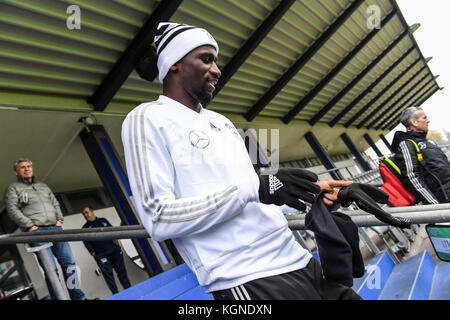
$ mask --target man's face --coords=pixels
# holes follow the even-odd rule
[[[418,110],[416,114],[416,117],[411,120],[411,125],[415,127],[413,128],[416,130],[422,130],[427,132],[428,130],[428,125],[430,121],[427,118],[427,116],[423,110]]]
[[[17,176],[26,180],[31,179],[33,176],[33,168],[31,163],[26,161],[25,161],[18,163],[16,170],[14,171],[16,175]]]
[[[212,99],[214,90],[221,73],[216,63],[217,59],[217,54],[215,49],[210,46],[206,45],[197,48],[192,51],[180,61],[180,75],[182,79],[182,84],[185,91],[194,99],[199,102],[204,106],[208,105]]]
[[[82,213],[85,218],[87,221],[91,221],[95,220],[95,216],[93,211],[86,207],[86,208],[83,209]]]

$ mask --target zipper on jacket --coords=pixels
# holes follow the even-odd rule
[[[46,225],[49,221],[49,218],[47,209],[44,202],[41,197],[36,187],[35,188],[35,184],[33,182],[32,187],[35,191],[43,208],[46,218],[46,223],[45,221]]]

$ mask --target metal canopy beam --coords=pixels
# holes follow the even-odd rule
[[[421,58],[424,62],[426,64],[427,62],[422,53],[413,35],[411,30],[410,29],[409,34],[410,39],[412,42],[414,47],[417,48]],[[399,17],[401,24],[405,27],[403,28],[408,28],[408,25],[403,15],[399,13]],[[398,10],[400,10],[396,1],[394,0],[390,0],[391,6],[392,6]],[[393,123],[396,123],[392,127],[390,127],[391,130],[397,125],[398,117],[397,117],[390,121],[391,125]],[[428,97],[421,102],[422,103],[425,101],[439,89],[436,89],[435,91],[431,93]],[[385,129],[389,127],[389,124],[387,124],[381,129]],[[428,71],[429,71],[431,75],[432,73],[428,65],[427,64]],[[437,83],[436,81],[436,85],[438,85]]]
[[[374,60],[355,78],[343,89],[316,114],[309,122],[310,125],[314,125],[316,123],[343,97],[357,84],[389,53],[398,43],[404,39],[408,32],[404,31],[403,33],[398,36],[396,40],[395,40]]]
[[[416,41],[413,35],[413,32],[418,28],[409,28],[408,24],[403,15],[398,5],[396,0],[390,0],[391,6],[396,9],[399,13],[398,17],[401,23],[406,30],[408,30],[408,34],[415,48],[417,48],[418,51],[420,55],[425,64],[427,61],[424,57],[421,51],[419,46]],[[430,70],[429,66],[427,66],[429,73],[432,74],[431,70]]]
[[[349,120],[343,126],[347,128],[355,121],[367,110],[385,93],[390,89],[404,76],[421,60],[420,56],[409,66],[402,72],[390,83],[373,98],[367,103]]]
[[[154,37],[158,24],[162,21],[168,21],[175,12],[183,0],[172,0],[170,1],[161,1],[158,6],[147,21],[139,31],[131,42],[130,44],[91,97],[87,98],[87,102],[93,105],[95,111],[104,111],[109,103],[132,72],[136,61],[142,53],[145,46],[153,42]]]
[[[418,102],[425,94],[427,92],[431,89],[431,87],[424,91],[423,90],[434,80],[429,80],[412,95],[414,96],[410,99],[401,104],[396,108],[389,113],[386,118],[387,120],[383,122],[383,121],[375,127],[375,130],[379,130],[380,128],[385,127],[390,123],[396,119],[396,115],[397,115],[403,110],[404,110],[406,105],[411,106]],[[413,98],[413,97],[418,95],[421,91],[423,93],[414,99]]]
[[[422,103],[438,90],[436,87],[431,87],[424,92],[411,103],[408,107],[413,106],[419,106],[418,102],[422,100]],[[398,123],[401,112],[398,112],[390,121],[386,122],[382,128],[382,130],[389,128],[391,131]]]
[[[394,152],[391,145],[383,134],[380,134],[379,136],[381,139],[385,144],[389,151],[392,153]]]
[[[249,129],[245,131],[241,131],[241,136],[245,144],[248,153],[250,157],[253,164],[259,168],[273,168],[279,164],[277,163],[273,165],[271,161],[263,147],[261,146],[252,129]]]
[[[364,136],[363,136],[368,143],[375,152],[379,157],[383,157],[383,155],[376,145],[374,141],[372,139],[369,134],[365,133]]]
[[[404,84],[403,84],[399,87],[386,99],[367,116],[356,126],[359,130],[364,124],[375,116],[378,112],[382,111],[385,106],[390,102],[401,92],[420,74],[426,69],[426,66],[424,66],[416,72],[412,77],[406,80]],[[425,74],[419,81],[420,82],[429,75]],[[403,94],[402,99],[404,96]],[[369,124],[368,129],[370,126]]]
[[[423,98],[419,99],[417,103],[415,104],[420,107],[423,103],[424,103],[436,92],[443,89],[443,88],[436,87],[436,90],[433,90],[430,94]]]
[[[431,87],[423,93],[413,101],[411,103],[409,106],[416,105],[419,101],[423,100],[422,103],[430,97],[438,90],[436,87]],[[389,121],[387,121],[381,129],[384,130],[388,129],[387,128],[391,129],[391,126],[394,122],[395,124],[394,128],[397,124],[398,119],[400,116],[398,113],[396,116],[392,117],[393,118]],[[401,110],[396,111],[399,113],[400,111]],[[435,90],[433,90],[433,88],[437,89]],[[424,100],[424,97],[428,97],[426,98]],[[429,93],[429,97],[428,95]]]
[[[222,74],[217,84],[213,95],[216,96],[250,55],[264,39],[267,35],[281,19],[283,16],[295,2],[295,0],[283,0],[271,13],[251,36],[237,52],[222,70],[221,69]]]
[[[301,112],[308,103],[315,98],[318,93],[356,56],[365,46],[369,42],[373,39],[373,37],[383,28],[377,29],[375,28],[352,50],[345,57],[341,62],[336,65],[334,69],[329,72],[319,83],[288,112],[281,120],[286,124],[287,124],[294,119],[297,114]],[[396,14],[396,10],[392,10],[381,22],[381,25],[384,27]]]
[[[119,160],[120,159],[104,127],[99,124],[94,126],[88,126],[80,133],[80,137],[88,155],[92,162],[105,188],[109,194],[122,223],[128,225],[139,225],[139,216],[135,210],[130,197],[131,193],[126,173]],[[132,241],[149,275],[152,276],[163,271],[163,264],[159,258],[158,251],[154,249],[151,243],[147,241]]]
[[[395,62],[369,86],[360,94],[344,109],[331,121],[328,124],[332,127],[360,101],[369,93],[373,90],[373,88],[377,85],[394,69],[416,48],[412,47],[409,49]]]
[[[365,127],[368,129],[370,129],[389,111],[387,118],[389,118],[389,114],[390,115],[394,114],[390,111],[398,109],[394,107],[413,91],[428,77],[431,75],[427,74],[426,74],[415,83],[411,88],[406,91],[391,104],[387,109],[382,112]],[[377,109],[382,110],[384,106],[385,105],[386,105],[388,101],[386,100],[381,106],[377,107]],[[407,82],[406,84],[402,86],[402,89],[407,86]],[[400,89],[395,92],[398,93],[401,91]],[[427,85],[430,81],[434,81],[432,79],[427,82]],[[391,95],[395,97],[395,94]],[[416,73],[415,78],[417,75]]]
[[[370,171],[370,167],[369,166],[364,159],[359,151],[356,147],[353,142],[348,135],[344,132],[345,133],[342,133],[340,137],[347,146],[348,148],[352,153],[363,169],[365,172]]]
[[[391,122],[393,123],[389,129],[389,130],[393,130],[398,124],[400,120],[398,115],[395,120],[395,121]],[[432,96],[435,92],[439,90],[437,87],[435,90],[424,99],[423,100],[420,104],[417,105],[420,106],[422,104]]]
[[[285,86],[304,66],[316,53],[334,34],[339,28],[358,8],[365,0],[355,0],[335,21],[302,55],[274,84],[243,116],[249,121],[252,121],[270,102]]]
[[[411,99],[407,100],[396,108],[392,110],[386,115],[386,119],[391,119],[393,115],[395,115],[405,108],[404,107],[408,104],[413,106],[418,100],[419,102],[419,98],[413,99],[414,96],[421,92],[432,82],[433,82],[433,78],[424,84],[412,95]],[[376,126],[374,130],[378,130],[378,129],[386,124],[386,122],[382,122]]]
[[[428,70],[431,75],[433,75],[432,71],[431,70],[427,64],[430,58],[425,59],[421,50],[416,40],[413,35],[414,30],[409,29],[409,32],[408,32],[410,39],[415,47],[416,47],[422,59],[427,66]],[[408,24],[406,20],[403,15],[403,14],[399,13],[399,19],[402,25],[406,28],[408,27]],[[396,0],[390,0],[391,5],[395,8],[400,12],[401,12]],[[421,104],[426,100],[432,95],[435,93],[433,92],[432,94],[423,101],[422,100]],[[437,87],[439,88],[439,84],[435,81]],[[438,77],[434,77],[435,80]]]
[[[322,146],[316,137],[312,132],[308,132],[304,135],[307,141],[313,150],[319,158],[327,170],[331,170],[329,172],[333,179],[338,180],[345,180],[340,172],[336,167],[334,163],[329,156],[327,152]]]

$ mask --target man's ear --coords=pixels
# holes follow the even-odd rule
[[[175,72],[179,71],[181,64],[178,62],[176,63],[175,64],[171,66],[169,70]]]

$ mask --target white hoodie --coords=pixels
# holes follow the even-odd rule
[[[312,255],[296,242],[279,206],[260,204],[258,194],[259,180],[252,165],[243,140],[232,123],[225,117],[215,112],[202,108],[199,113],[165,96],[160,96],[157,101],[141,104],[128,114],[122,126],[122,138],[125,154],[126,166],[134,204],[144,226],[152,238],[157,241],[172,239],[180,254],[208,292],[231,288],[255,279],[292,271],[305,267]]]

